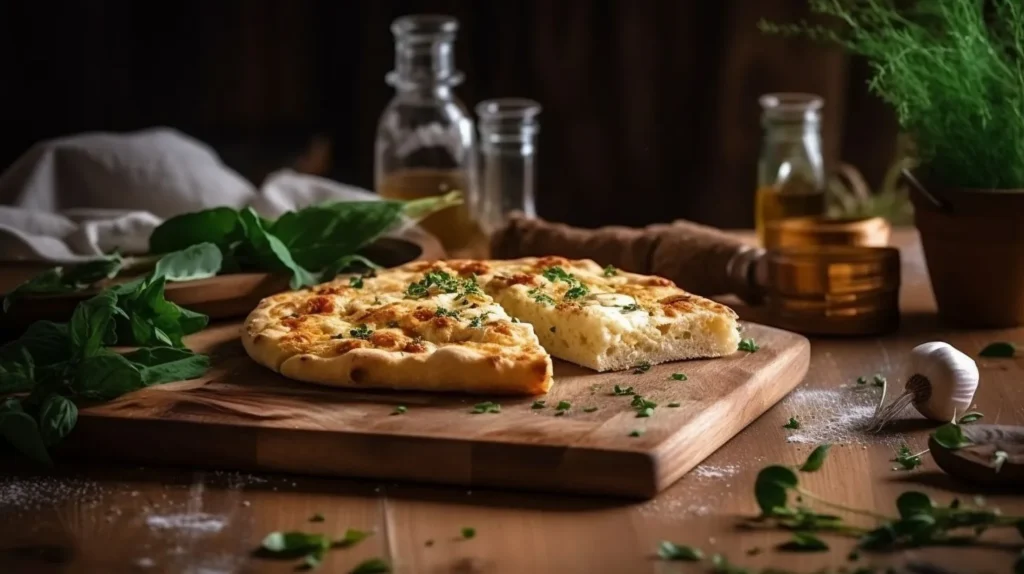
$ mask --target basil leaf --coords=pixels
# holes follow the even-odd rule
[[[755,484],[755,496],[758,504],[765,516],[772,516],[788,505],[788,490],[798,485],[798,478],[794,471],[787,467],[775,465],[762,469],[757,476]]]
[[[296,557],[319,551],[322,551],[330,547],[330,542],[325,534],[315,533],[309,533],[298,531],[291,531],[283,532],[279,531],[268,534],[262,542],[261,547],[265,552],[281,557]]]
[[[106,350],[102,354],[87,358],[78,365],[72,385],[75,394],[85,399],[105,401],[113,399],[125,394],[145,387],[140,371],[124,356]]]
[[[323,268],[318,279],[321,282],[330,281],[338,274],[352,267],[356,264],[361,264],[370,269],[378,269],[381,267],[361,255],[344,255]]]
[[[956,450],[974,444],[964,436],[961,427],[953,423],[949,423],[937,429],[932,436],[936,443],[945,448],[952,450]]]
[[[7,311],[12,303],[20,296],[31,294],[46,294],[65,293],[79,291],[87,288],[102,280],[115,276],[125,263],[120,256],[115,254],[106,258],[88,262],[66,268],[62,267],[51,268],[20,284],[5,297],[3,303],[3,312]]]
[[[831,445],[829,444],[822,444],[815,448],[804,463],[799,470],[803,472],[814,472],[820,469],[824,462]]]
[[[902,519],[912,516],[922,514],[927,515],[932,515],[934,511],[934,503],[929,496],[923,493],[915,491],[909,491],[901,494],[896,501],[897,508]]]
[[[156,384],[194,379],[203,375],[209,367],[210,362],[208,356],[195,353],[187,349],[179,349],[168,347],[141,348],[123,355],[140,372],[143,385],[148,386]]]
[[[52,465],[52,460],[47,451],[38,426],[33,418],[24,412],[19,401],[12,398],[0,403],[0,436],[20,452],[32,460],[48,465]]]
[[[200,330],[208,323],[208,317],[182,308],[173,302],[167,301],[164,294],[165,278],[157,277],[137,284],[135,292],[123,294],[119,300],[119,305],[130,317],[127,328],[135,345],[144,346],[158,346],[163,345],[183,347],[182,337]]]
[[[74,427],[77,421],[78,409],[72,401],[62,395],[52,394],[43,401],[38,414],[39,430],[45,445],[52,446],[60,442]]]
[[[250,245],[257,263],[265,268],[272,270],[289,270],[292,275],[290,286],[296,289],[304,286],[313,285],[316,281],[312,274],[296,262],[288,248],[281,240],[264,229],[261,220],[252,208],[248,208],[239,214],[246,238]]]
[[[22,335],[17,339],[0,347],[0,363],[22,356],[22,348],[31,356],[33,363],[37,366],[49,365],[65,361],[69,358],[71,343],[68,325],[49,321],[36,321],[30,325]]]
[[[191,246],[182,250],[165,255],[157,262],[152,277],[163,277],[167,281],[186,281],[209,278],[215,276],[221,269],[223,258],[220,250],[215,244],[207,242]]]
[[[153,253],[168,253],[182,250],[191,246],[203,243],[211,243],[226,246],[237,232],[239,225],[239,216],[237,211],[228,207],[219,207],[202,211],[184,214],[170,218],[153,230],[149,240],[149,250]]]
[[[35,383],[34,362],[26,347],[22,346],[15,347],[17,355],[12,352],[10,357],[4,357],[0,362],[0,395],[30,391]]]
[[[981,413],[976,411],[972,411],[964,414],[956,423],[961,425],[968,423],[975,422],[983,418],[985,416]]]
[[[678,545],[669,541],[660,541],[657,553],[660,558],[664,560],[677,561],[700,561],[703,557],[703,552],[699,549],[695,547],[682,545]]]
[[[351,569],[350,574],[387,574],[391,572],[390,566],[383,560],[379,558],[372,558],[359,563],[352,571]]]
[[[804,532],[795,532],[791,540],[778,546],[779,549],[785,551],[812,552],[826,551],[830,548],[826,543],[810,533]]]
[[[82,357],[89,357],[95,355],[109,337],[114,327],[113,318],[116,311],[117,297],[109,291],[105,291],[77,305],[70,321],[69,328],[70,339],[73,351]]]
[[[1016,347],[1013,343],[1005,342],[995,342],[989,344],[979,352],[979,356],[991,358],[1011,358],[1015,356],[1016,351]]]

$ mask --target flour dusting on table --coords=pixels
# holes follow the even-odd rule
[[[219,532],[227,525],[227,519],[223,516],[214,515],[201,513],[185,513],[162,515],[151,515],[146,517],[146,523],[151,529],[166,530],[175,530],[189,532],[213,534]]]
[[[95,482],[74,478],[36,477],[24,477],[14,476],[0,479],[0,510],[33,510],[62,503],[71,500],[89,500],[99,498],[102,493],[100,485]]]
[[[796,418],[800,424],[800,429],[787,430],[787,442],[801,444],[858,444],[899,442],[900,437],[889,434],[874,434],[868,430],[880,395],[880,388],[859,386],[830,389],[803,388],[795,391],[780,404],[785,416]]]

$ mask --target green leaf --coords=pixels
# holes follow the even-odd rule
[[[537,400],[532,403],[531,408],[531,409],[536,410],[537,410],[545,408],[546,404],[546,400]]]
[[[741,340],[738,346],[738,350],[747,352],[752,353],[758,351],[760,348],[753,338],[746,338]]]
[[[345,548],[353,546],[372,535],[373,532],[354,529],[347,529],[342,537],[336,540],[332,544],[332,546],[340,548]]]
[[[380,269],[380,266],[363,256],[354,254],[349,254],[341,257],[325,266],[317,278],[318,281],[323,282],[330,281],[338,274],[358,265],[364,266],[368,269]]]
[[[262,221],[252,208],[248,208],[239,214],[246,238],[251,246],[256,262],[264,268],[271,270],[289,271],[293,275],[289,285],[294,289],[315,284],[317,279],[300,264],[296,262],[288,248],[280,239],[263,228]],[[338,252],[333,253],[336,258]]]
[[[69,331],[72,348],[82,357],[89,357],[95,355],[113,330],[113,321],[116,310],[117,297],[109,291],[105,291],[77,305],[75,309],[69,324]]]
[[[326,553],[326,549],[320,548],[308,554],[303,557],[303,567],[307,570],[311,570],[319,568]]]
[[[794,417],[790,417],[789,421],[783,426],[783,428],[795,430],[800,428],[800,424],[798,420]]]
[[[952,450],[956,450],[974,444],[965,437],[961,428],[957,424],[949,423],[938,428],[932,435],[936,443],[945,448]]]
[[[350,574],[386,574],[391,572],[390,566],[383,560],[379,558],[370,558],[358,564],[354,569],[350,571]]]
[[[153,230],[149,240],[149,250],[153,253],[168,253],[181,250],[202,243],[211,243],[226,246],[237,232],[239,225],[239,213],[230,207],[219,207],[172,217]]]
[[[279,531],[268,534],[262,541],[261,548],[266,552],[279,557],[296,557],[330,548],[331,544],[326,535],[318,533],[309,533],[298,531]]]
[[[829,550],[829,546],[823,541],[811,533],[805,532],[794,532],[792,539],[778,546],[779,550],[787,551],[806,552],[817,552]]]
[[[1013,343],[1005,342],[995,342],[989,344],[979,352],[979,356],[990,358],[1011,358],[1015,356],[1016,351],[1016,347]]]
[[[920,514],[931,515],[934,513],[935,505],[928,495],[915,491],[909,491],[901,494],[896,501],[897,508],[901,517],[906,518]]]
[[[773,465],[760,470],[755,483],[755,497],[763,515],[768,516],[773,516],[780,510],[786,508],[788,503],[788,490],[798,487],[798,477],[792,469],[783,466]]]
[[[118,300],[118,305],[129,318],[127,329],[118,330],[130,333],[132,343],[141,346],[156,346],[165,345],[179,347],[183,346],[182,338],[205,327],[208,322],[207,316],[187,310],[166,299],[164,289],[166,280],[162,277],[156,277],[135,284],[133,291],[121,290]]]
[[[682,373],[674,373],[671,375],[671,379],[677,381],[684,381],[688,380],[688,378],[686,374]]]
[[[392,416],[405,414],[408,410],[409,409],[405,406],[403,405],[399,405],[395,407],[395,408],[391,413]]]
[[[858,542],[858,547],[865,549],[883,549],[891,547],[897,541],[897,535],[891,523],[886,523],[881,526],[865,534]]]
[[[663,540],[659,542],[657,553],[661,559],[671,561],[700,561],[704,556],[702,551],[698,548],[690,546],[676,544],[672,542]]]
[[[972,411],[964,414],[956,423],[960,425],[975,422],[983,418],[984,416],[981,412]]]
[[[132,363],[140,373],[143,385],[147,386],[171,382],[189,380],[203,376],[209,368],[210,362],[208,356],[195,353],[187,349],[179,349],[168,347],[149,347],[126,353],[123,357]]]
[[[815,448],[804,463],[799,470],[803,472],[814,472],[820,469],[824,462],[831,445],[829,444],[822,444]]]
[[[461,534],[464,539],[473,539],[476,535],[476,529],[471,527],[465,527],[461,529]]]
[[[418,199],[405,202],[402,208],[404,215],[415,223],[432,214],[464,203],[463,198],[462,190],[455,190],[443,195]]]
[[[65,268],[57,267],[49,269],[22,283],[13,290],[4,298],[3,307],[4,312],[8,311],[11,304],[18,298],[25,295],[34,295],[64,293],[80,291],[90,287],[98,282],[115,276],[122,267],[125,261],[117,254],[105,258]]]
[[[39,431],[45,445],[52,446],[60,442],[76,426],[78,415],[78,409],[72,401],[62,395],[51,394],[43,402],[40,408],[38,418]]]
[[[209,278],[215,276],[220,271],[223,260],[221,251],[214,243],[200,243],[175,252],[168,253],[158,260],[153,271],[153,277],[162,277],[171,282],[176,281],[188,281]]]
[[[72,387],[76,394],[84,399],[107,401],[144,387],[142,375],[138,369],[124,356],[108,351],[102,353],[85,359],[78,364]]]
[[[32,417],[23,411],[20,403],[17,399],[9,398],[0,404],[0,436],[20,452],[29,458],[37,462],[48,465],[52,465],[52,460],[48,453],[38,425]]]
[[[31,355],[25,346],[13,346],[8,353],[0,353],[0,395],[31,391],[35,383],[35,366]]]

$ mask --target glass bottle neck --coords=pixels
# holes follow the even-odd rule
[[[458,24],[455,19],[447,16],[415,15],[399,18],[393,23],[392,30],[395,37],[395,69],[387,75],[387,82],[395,87],[400,92],[419,92],[424,95],[443,96],[448,94],[441,91],[461,83],[463,76],[455,67],[454,58],[454,45]]]

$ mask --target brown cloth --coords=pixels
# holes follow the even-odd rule
[[[683,220],[639,228],[611,226],[594,229],[573,228],[567,225],[515,215],[491,238],[491,256],[497,259],[509,259],[521,257],[555,255],[576,259],[591,259],[602,265],[609,265],[631,272],[661,276],[669,279],[685,290],[704,296],[713,296],[743,291],[730,271],[730,264],[738,254],[751,249],[747,244],[717,229]]]

